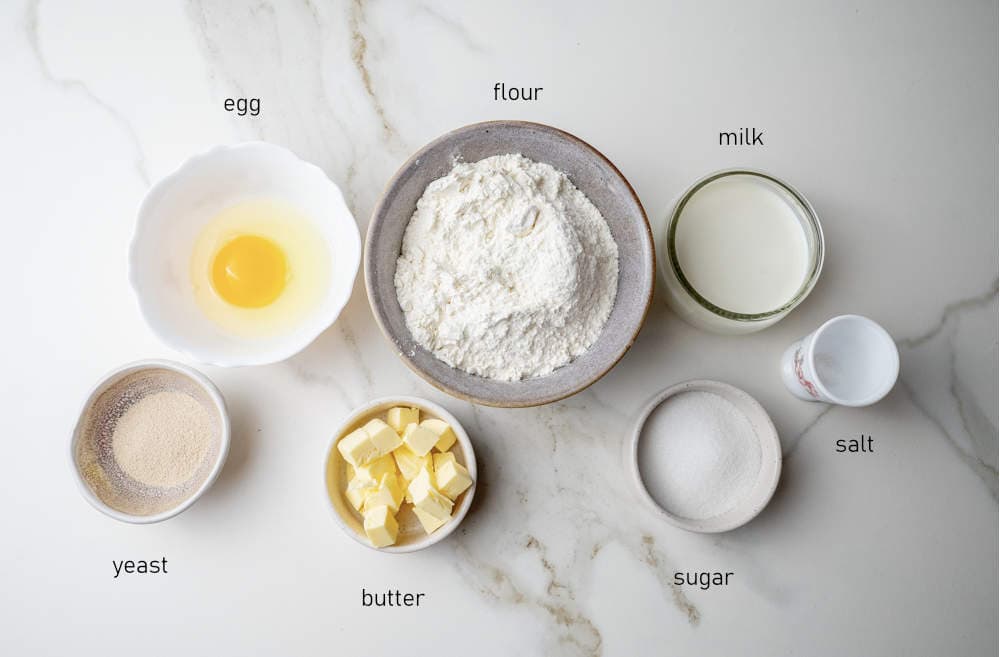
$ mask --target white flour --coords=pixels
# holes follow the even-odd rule
[[[405,232],[395,275],[397,296],[409,329],[416,341],[448,365],[486,378],[511,381],[548,374],[585,352],[598,337],[612,309],[617,291],[618,248],[601,213],[560,171],[515,153],[456,165],[448,175],[428,185]]]

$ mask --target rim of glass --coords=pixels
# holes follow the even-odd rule
[[[674,274],[687,294],[705,309],[724,318],[748,322],[768,319],[789,311],[799,304],[810,292],[817,282],[824,261],[825,243],[821,225],[815,212],[809,201],[790,185],[771,175],[760,171],[740,168],[724,170],[709,174],[696,182],[686,191],[676,205],[671,215],[667,232],[667,244],[668,262]],[[719,179],[734,175],[749,175],[765,179],[785,190],[800,207],[815,238],[810,271],[798,290],[788,302],[775,309],[759,313],[741,313],[725,309],[712,303],[699,294],[685,276],[678,262],[675,244],[675,237],[677,225],[686,205],[697,192],[707,185]]]

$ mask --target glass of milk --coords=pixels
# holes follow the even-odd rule
[[[733,334],[748,333],[768,327],[784,317],[808,295],[818,279],[823,264],[824,244],[821,226],[810,203],[789,185],[768,174],[747,170],[729,170],[711,174],[695,183],[679,200],[670,218],[660,258],[669,305],[684,319],[695,326],[714,332]]]

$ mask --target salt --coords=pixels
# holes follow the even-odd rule
[[[751,492],[761,468],[761,449],[759,439],[748,417],[730,401],[715,393],[700,391],[688,391],[669,397],[652,412],[643,427],[638,446],[638,464],[643,483],[657,504],[675,516],[692,520],[702,520],[716,517],[732,509]]]

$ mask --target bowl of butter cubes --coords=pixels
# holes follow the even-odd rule
[[[458,420],[438,404],[416,397],[393,397],[374,400],[352,411],[334,435],[327,452],[325,467],[326,493],[337,521],[347,533],[360,543],[383,552],[404,553],[426,548],[444,539],[460,524],[470,508],[476,488],[477,466],[471,441]]]

